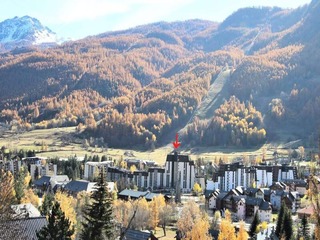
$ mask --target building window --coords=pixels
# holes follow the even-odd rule
[[[150,173],[149,182],[149,186],[152,187],[153,187],[153,173]]]
[[[160,187],[163,188],[163,175],[165,174],[161,173],[160,174]]]
[[[144,187],[147,187],[147,178],[148,177],[144,176]]]

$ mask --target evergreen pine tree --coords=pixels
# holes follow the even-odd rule
[[[257,226],[261,223],[260,222],[259,216],[257,211],[254,216],[253,220],[250,227],[249,233],[250,237],[253,237],[255,235]]]
[[[25,173],[22,169],[21,171],[19,171],[14,182],[14,188],[16,193],[16,197],[19,204],[21,203],[21,200],[24,196],[24,183]]]
[[[55,240],[71,240],[71,236],[72,236],[74,232],[74,227],[70,228],[71,224],[71,223],[68,218],[66,218],[64,213],[62,211],[58,202],[55,202],[54,206],[53,206],[51,214],[49,214],[48,221],[48,225],[44,226],[40,231],[36,233],[38,240],[44,240],[48,239]]]
[[[290,240],[293,234],[292,221],[291,211],[287,208],[286,207],[284,218],[283,231],[283,235],[284,235],[286,240]]]
[[[282,235],[283,231],[283,224],[285,212],[285,207],[286,207],[284,203],[281,204],[280,212],[279,212],[276,226],[276,230],[275,233],[277,237],[280,237]]]
[[[100,171],[100,176],[97,184],[96,189],[91,196],[92,202],[91,204],[87,204],[84,211],[84,217],[85,221],[82,223],[83,229],[81,233],[81,239],[88,240],[88,239],[92,240],[111,239],[113,234],[112,213],[112,198],[111,193],[109,193],[107,189],[107,185],[104,178],[103,167]]]
[[[310,239],[309,230],[308,223],[307,219],[305,215],[303,215],[303,217],[301,221],[301,233],[303,237],[305,240],[309,240]]]
[[[40,209],[41,214],[44,216],[45,216],[49,215],[50,211],[52,208],[54,199],[54,195],[49,193],[44,196],[44,198],[43,203]]]

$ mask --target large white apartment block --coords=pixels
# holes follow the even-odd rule
[[[93,177],[96,171],[98,171],[98,167],[104,166],[107,180],[113,182],[121,180],[128,184],[134,184],[140,189],[148,189],[152,190],[161,189],[172,189],[176,190],[178,187],[183,192],[190,192],[194,186],[195,180],[195,169],[194,162],[190,160],[190,157],[186,155],[181,155],[176,153],[167,155],[165,166],[166,167],[150,166],[144,170],[138,169],[133,172],[129,171],[128,169],[124,169],[112,166],[112,162],[108,161],[104,162],[89,162],[85,163],[84,176],[85,179],[89,179]]]
[[[275,182],[292,179],[297,179],[296,167],[285,165],[276,165],[272,166],[262,165],[247,167],[239,162],[229,164],[221,164],[218,171],[215,175],[213,179],[214,185],[223,191],[229,191],[234,188],[238,186],[242,186],[246,188],[254,186],[254,185],[259,188],[262,187],[267,187],[271,185]]]
[[[167,157],[165,167],[165,175],[164,186],[167,188],[176,188],[176,184],[179,184],[178,185],[183,192],[190,192],[192,189],[194,185],[195,181],[195,169],[194,162],[189,159],[191,158],[187,155],[182,155],[175,153],[176,154],[171,154],[167,155]]]
[[[231,164],[222,164],[219,169],[217,175],[215,175],[214,180],[216,183],[214,184],[218,186],[218,188],[224,191],[228,191],[238,186],[242,186],[246,187],[251,186],[255,179],[255,173],[253,168],[249,167],[245,167],[241,164],[238,161],[237,163]]]

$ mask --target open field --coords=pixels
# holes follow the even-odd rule
[[[72,133],[76,131],[75,127],[67,127],[65,128],[60,128],[35,130],[27,132],[19,133],[12,131],[3,131],[0,135],[0,146],[5,146],[10,149],[14,149],[35,150],[41,156],[67,158],[75,155],[80,156],[89,155],[107,155],[114,158],[119,158],[122,156],[130,158],[136,158],[146,160],[154,160],[160,164],[164,164],[167,154],[173,151],[172,143],[152,151],[145,151],[138,149],[118,149],[112,148],[104,149],[91,147],[87,148],[83,146],[83,140],[72,137]],[[271,158],[274,151],[274,149],[268,145],[265,145],[260,148],[254,149],[248,149],[213,147],[198,147],[192,148],[184,147],[182,142],[181,153],[189,154],[193,160],[200,158],[207,160],[215,160],[215,158],[221,158],[225,161],[230,161],[235,158],[245,156],[254,158],[259,155],[261,158],[264,151],[266,158]]]
[[[165,157],[172,149],[170,146],[157,149],[154,151],[146,151],[108,148],[108,149],[95,148],[91,147],[87,148],[83,146],[81,140],[72,138],[70,135],[76,131],[75,127],[65,127],[67,128],[41,129],[20,133],[9,131],[5,131],[0,134],[0,146],[4,146],[10,149],[14,149],[35,150],[38,155],[46,157],[54,157],[67,158],[75,155],[80,156],[89,155],[100,155],[98,156],[107,155],[116,158],[124,156],[126,152],[129,152],[129,156],[136,158],[148,160],[155,160],[161,164],[165,162]]]

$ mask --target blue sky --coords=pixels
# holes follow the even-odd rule
[[[221,22],[229,15],[239,8],[257,6],[278,6],[284,8],[295,8],[311,2],[311,0],[1,0],[0,17],[0,21],[17,16],[19,17],[27,15],[38,19],[61,37],[76,39],[82,38],[89,35],[93,35],[109,31],[125,29],[139,25],[160,21],[171,21],[191,19],[204,19]]]

